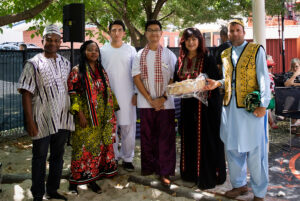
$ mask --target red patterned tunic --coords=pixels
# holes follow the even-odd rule
[[[118,110],[118,104],[114,95],[108,86],[105,91],[105,86],[97,69],[94,73],[87,69],[87,75],[92,96],[87,96],[87,93],[83,89],[79,73],[78,72],[78,67],[74,67],[69,76],[68,83],[68,87],[71,99],[71,112],[75,113],[75,130],[71,137],[72,150],[71,171],[70,183],[77,184],[84,184],[98,179],[101,177],[109,177],[117,174],[117,166],[114,155],[113,147],[113,143],[115,136],[116,120],[115,111]],[[84,114],[88,122],[88,126],[85,128],[80,127],[79,123],[79,119],[75,112],[82,111]],[[91,117],[89,107],[92,104],[89,104],[88,97],[92,102],[96,116],[92,117],[97,119],[98,125],[93,125],[93,121]],[[106,78],[106,84],[109,86],[108,78],[103,69],[103,72]],[[104,94],[106,90],[107,95]],[[106,96],[108,99],[104,100]]]

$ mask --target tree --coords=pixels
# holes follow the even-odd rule
[[[144,29],[145,21],[152,19],[156,19],[160,21],[165,25],[172,24],[180,28],[178,29],[189,26],[193,26],[198,23],[207,22],[212,22],[218,19],[229,19],[234,15],[250,9],[247,8],[251,7],[251,0],[187,0],[184,1],[180,0],[155,0],[157,1],[149,0],[105,0],[101,1],[98,1],[98,6],[95,6],[95,2],[89,1],[85,1],[86,9],[87,13],[86,16],[89,22],[96,25],[98,29],[107,32],[107,28],[108,24],[111,19],[122,19],[128,29],[129,35],[134,46],[141,47],[145,45],[146,41],[144,34]]]
[[[29,1],[19,0],[16,0],[12,1],[2,1],[0,4],[1,8],[0,15],[0,27],[5,25],[10,24],[24,20],[28,20],[33,18],[38,14],[48,7],[50,4],[54,2],[54,0],[43,0],[42,2],[36,3],[39,1]],[[12,14],[6,14],[8,13],[14,13]]]
[[[68,3],[85,3],[86,18],[86,22],[90,24],[96,25],[99,31],[108,32],[107,26],[112,19],[122,19],[128,29],[128,35],[130,38],[133,45],[137,47],[141,47],[145,45],[146,41],[144,33],[144,29],[145,21],[152,19],[156,19],[161,21],[163,25],[172,24],[180,28],[178,29],[189,26],[193,26],[198,23],[205,22],[212,22],[219,18],[228,19],[244,10],[248,7],[251,7],[251,0],[184,0],[132,0],[75,0],[71,1],[61,0],[59,2],[60,6],[66,5]],[[47,20],[52,21],[60,21],[62,18],[62,7],[59,11],[57,4],[52,4],[49,8],[42,13],[42,16],[47,16]],[[101,38],[101,33],[99,40],[103,42],[106,38]],[[87,32],[87,34],[93,35],[95,33]]]
[[[108,32],[108,23],[114,19],[119,19],[123,20],[128,30],[128,38],[130,38],[133,45],[137,47],[141,47],[145,45],[146,41],[144,34],[144,29],[145,21],[151,19],[156,19],[161,21],[163,25],[173,24],[179,29],[192,26],[199,23],[213,22],[217,19],[229,19],[237,15],[249,16],[251,12],[252,0],[164,0],[58,0],[60,1],[52,0],[13,0],[12,4],[10,0],[5,0],[0,4],[3,8],[0,12],[0,16],[9,16],[4,14],[8,12],[17,14],[28,11],[27,7],[30,8],[46,2],[50,2],[47,8],[33,18],[27,20],[30,21],[35,21],[37,25],[30,29],[39,30],[38,33],[42,33],[45,23],[53,22],[62,22],[63,14],[63,6],[72,3],[85,3],[86,23],[97,26],[99,33],[103,32]],[[265,0],[268,14],[277,15],[277,9],[282,7],[280,3],[273,3],[284,1],[282,0]],[[107,40],[99,34],[99,41]],[[86,35],[95,35],[91,31],[87,31]]]
[[[300,11],[300,3],[295,3],[297,1],[293,0],[266,0],[265,3],[265,5],[267,9],[267,14],[273,16],[277,15],[281,15],[282,13],[287,14],[288,12],[288,11],[284,5],[286,4],[284,3],[294,3],[295,5],[295,7],[293,9],[296,11]]]

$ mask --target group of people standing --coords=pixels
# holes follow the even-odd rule
[[[178,60],[172,51],[160,45],[162,26],[158,20],[148,20],[145,25],[146,46],[138,52],[131,46],[124,43],[125,27],[123,21],[117,20],[109,24],[109,34],[112,40],[100,49],[96,42],[90,40],[83,43],[80,49],[80,63],[71,69],[69,61],[57,53],[61,42],[61,35],[58,28],[54,25],[46,27],[43,37],[44,52],[37,55],[26,63],[19,81],[28,133],[33,139],[32,180],[32,193],[35,200],[42,200],[45,190],[44,186],[47,152],[50,145],[49,174],[46,184],[46,191],[48,198],[67,199],[57,192],[62,171],[64,147],[68,134],[72,132],[71,137],[72,151],[70,184],[69,189],[78,194],[77,185],[86,184],[96,193],[101,193],[101,188],[96,182],[99,178],[117,175],[118,163],[121,159],[123,168],[128,171],[134,171],[133,161],[135,144],[136,105],[140,109],[141,131],[141,175],[158,174],[163,186],[169,186],[171,182],[170,176],[175,175],[176,158],[175,135],[175,111],[173,98],[165,93],[167,85],[177,81],[196,78],[200,73],[205,73],[208,77],[205,88],[208,92],[208,106],[194,98],[181,99],[181,115],[178,129],[181,139],[180,173],[183,180],[194,182],[201,189],[213,188],[226,181],[225,153],[228,164],[230,179],[233,189],[224,194],[232,199],[247,192],[247,165],[250,172],[250,181],[255,201],[263,200],[266,194],[268,183],[268,158],[266,148],[267,140],[264,125],[264,118],[270,98],[270,91],[265,52],[262,46],[244,41],[244,24],[237,19],[229,23],[229,39],[232,45],[221,54],[223,69],[221,73],[213,56],[206,51],[204,38],[197,28],[188,28],[184,30],[180,43],[180,54]],[[261,104],[252,114],[245,110],[243,100],[247,94],[254,90],[259,90],[261,94]],[[118,147],[118,132],[121,137],[121,148]],[[224,101],[218,86],[224,89]]]

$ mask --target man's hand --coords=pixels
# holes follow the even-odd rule
[[[132,97],[132,105],[135,106],[137,105],[137,94],[134,94]]]
[[[33,137],[37,136],[38,132],[38,128],[35,122],[31,121],[33,122],[27,124],[27,131],[29,135],[29,136]]]
[[[79,119],[79,123],[80,127],[85,128],[87,125],[87,121],[83,112],[81,111],[79,111],[78,114]]]
[[[221,83],[215,80],[207,78],[206,80],[208,83],[209,84],[205,85],[203,89],[207,91],[208,90],[212,90],[216,89],[216,88],[221,86]]]
[[[161,97],[160,97],[158,98],[157,98],[152,101],[152,105],[154,106],[152,106],[155,110],[156,111],[160,111],[158,110],[164,109],[164,102],[166,101],[165,98]]]
[[[258,107],[254,110],[253,115],[254,115],[259,118],[265,116],[266,112],[266,108],[264,107]]]
[[[22,104],[23,106],[26,123],[27,129],[28,134],[32,137],[37,136],[38,134],[38,127],[36,123],[33,119],[32,108],[32,96],[31,92],[30,92],[26,90],[21,90],[22,96]]]

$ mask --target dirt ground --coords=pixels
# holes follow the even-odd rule
[[[287,145],[289,141],[289,120],[278,122],[279,129],[275,130],[270,130],[269,137],[270,147],[269,156],[270,184],[266,200],[299,200],[300,196],[300,154],[298,159],[292,159],[300,153],[300,137],[292,135],[292,149]],[[136,168],[136,172],[128,173],[119,166],[119,174],[113,178],[109,179],[102,179],[97,182],[103,190],[103,193],[99,195],[94,193],[84,185],[79,188],[79,195],[70,194],[68,191],[68,184],[67,177],[61,180],[61,186],[59,191],[70,199],[75,201],[84,200],[130,200],[134,201],[147,200],[161,200],[159,201],[170,200],[179,201],[192,200],[185,197],[178,197],[155,188],[128,181],[129,176],[140,176],[140,149],[139,140],[137,140],[135,153],[134,164]],[[27,136],[19,137],[15,139],[0,136],[0,162],[2,162],[2,175],[22,175],[28,178],[18,183],[1,184],[2,192],[0,195],[0,200],[5,201],[16,200],[14,201],[32,200],[32,196],[30,190],[31,182],[30,178],[31,168],[31,152],[32,144],[31,139]],[[174,183],[179,186],[187,187],[192,192],[200,192],[194,184],[181,181],[179,174],[179,159],[177,156],[177,163],[176,176],[174,179]],[[71,147],[66,146],[64,158],[63,174],[67,175],[70,167],[71,151]],[[226,183],[208,191],[214,195],[222,195],[227,190],[231,188],[228,178]],[[239,197],[238,200],[251,200],[253,195],[251,192],[249,195]],[[177,137],[177,154],[179,157],[180,149],[180,137]],[[157,182],[157,176],[153,175],[147,178]],[[290,169],[290,160],[294,160],[294,169]],[[225,198],[219,200],[229,200]]]

